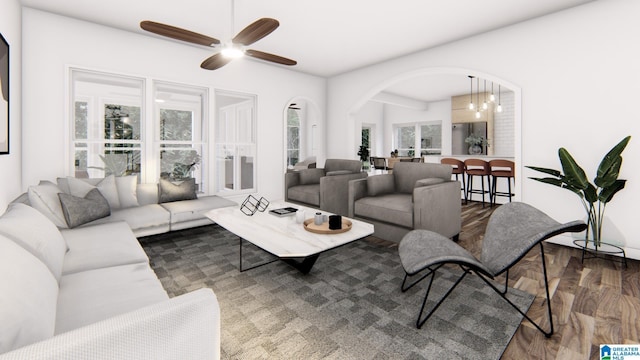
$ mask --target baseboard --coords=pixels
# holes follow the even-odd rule
[[[574,238],[568,235],[559,235],[546,241],[552,243],[571,247],[580,248],[573,243]],[[624,247],[623,248],[625,251],[627,258],[631,259],[640,260],[640,249]]]

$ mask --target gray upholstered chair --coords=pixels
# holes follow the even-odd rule
[[[427,277],[431,277],[425,295],[416,323],[417,327],[421,327],[466,275],[472,272],[476,274],[548,338],[553,334],[553,326],[548,283],[543,245],[542,241],[566,232],[581,232],[587,227],[583,221],[574,221],[561,224],[534,207],[520,202],[513,202],[501,206],[490,216],[483,241],[481,255],[479,260],[459,245],[440,235],[430,231],[418,230],[408,233],[399,244],[399,255],[405,274],[401,288],[404,292]],[[550,331],[544,330],[512,302],[507,297],[509,269],[519,261],[536,245],[540,245],[540,256],[544,278],[548,316]],[[446,264],[454,264],[460,266],[462,273],[452,287],[432,306],[428,314],[422,317],[436,271]],[[499,289],[492,280],[503,272],[507,275],[504,289]],[[419,278],[407,286],[407,279],[418,274]],[[470,307],[474,301],[470,298]]]
[[[355,218],[374,224],[375,230],[374,236],[395,242],[399,242],[405,234],[414,229],[425,229],[437,232],[447,237],[456,239],[461,228],[460,182],[451,180],[452,169],[450,165],[428,163],[396,162],[392,174],[373,175],[364,179],[349,181],[349,217]]]
[[[302,169],[298,171],[293,171],[285,173],[285,201],[304,205],[321,209],[329,212],[346,216],[348,212],[348,206],[347,202],[348,194],[348,183],[350,180],[366,178],[368,174],[362,171],[362,164],[359,160],[337,159],[327,159],[323,168],[316,168]]]

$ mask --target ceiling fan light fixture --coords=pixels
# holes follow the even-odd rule
[[[240,48],[231,44],[227,44],[222,48],[221,53],[224,57],[233,59],[243,57],[244,55],[244,51]]]

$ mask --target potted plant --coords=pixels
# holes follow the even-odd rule
[[[585,242],[585,248],[591,231],[591,238],[596,248],[600,247],[602,242],[602,227],[606,205],[611,201],[615,194],[625,187],[626,181],[618,178],[622,162],[621,154],[630,140],[630,136],[627,136],[609,151],[601,161],[593,184],[589,182],[584,171],[576,162],[569,152],[564,147],[558,150],[559,157],[562,167],[562,171],[540,167],[526,166],[529,168],[552,176],[540,178],[531,177],[531,179],[569,190],[579,196],[588,218]]]
[[[362,168],[366,170],[368,170],[370,166],[369,161],[370,163],[370,153],[368,148],[364,145],[360,145],[360,146],[359,150],[357,154],[359,157],[362,163]]]
[[[465,143],[469,144],[469,154],[475,155],[480,154],[483,152],[483,148],[487,145],[488,145],[488,140],[482,136],[471,133],[466,139],[465,137]]]

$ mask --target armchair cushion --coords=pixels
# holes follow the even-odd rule
[[[336,170],[334,171],[330,171],[325,174],[327,176],[333,176],[340,175],[350,174],[354,173],[348,170]]]
[[[367,195],[373,197],[380,195],[386,194],[390,194],[394,192],[394,180],[393,175],[389,174],[384,174],[380,175],[371,176],[367,177]]]
[[[324,169],[318,168],[313,168],[309,169],[303,169],[299,171],[300,184],[303,185],[315,184],[319,184],[321,176],[322,177],[326,175]]]
[[[355,173],[361,172],[362,167],[362,163],[358,160],[342,159],[327,159],[325,162],[324,168],[326,172],[331,172],[339,170],[346,170],[350,172]]]
[[[312,184],[295,186],[288,189],[288,199],[295,201],[317,206],[320,207],[320,183],[316,184]]]
[[[391,223],[408,228],[413,228],[413,203],[410,194],[393,193],[389,194],[363,198],[356,201],[354,211],[355,216],[365,218]]]
[[[429,178],[441,178],[445,181],[449,181],[452,173],[452,167],[448,165],[425,163],[399,162],[394,165],[393,173],[395,180],[396,191],[402,193],[411,194],[418,180]]]
[[[418,187],[427,186],[439,184],[445,182],[445,180],[441,178],[425,178],[427,179],[422,179],[417,181],[415,185],[415,187]]]

